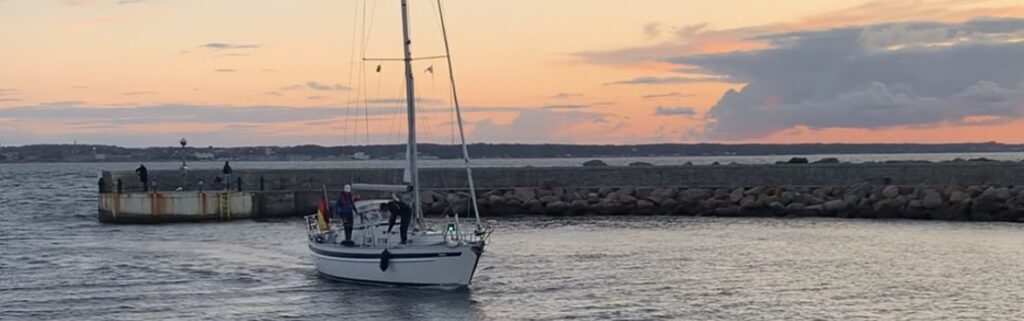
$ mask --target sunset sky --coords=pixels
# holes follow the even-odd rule
[[[456,77],[469,142],[566,143],[606,144],[724,142],[1024,142],[1024,0],[763,1],[601,0],[443,0]],[[405,142],[402,62],[363,60],[401,57],[399,0],[0,0],[0,139],[4,145],[77,142],[139,146],[173,146],[183,136],[198,146],[397,144]],[[443,59],[425,59],[414,62],[421,137],[430,142],[449,143],[454,140],[447,66]],[[444,54],[435,0],[411,0],[413,56],[428,57]]]

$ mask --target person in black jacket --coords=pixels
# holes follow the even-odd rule
[[[145,191],[149,191],[149,187],[148,170],[143,164],[140,164],[140,165],[135,171],[139,178],[143,186],[143,190]]]
[[[387,233],[390,234],[392,230],[397,218],[401,217],[400,228],[401,244],[407,244],[408,242],[407,238],[409,225],[410,225],[412,217],[412,210],[408,204],[400,201],[389,201],[391,202],[381,204],[380,209],[391,213]]]
[[[225,161],[224,165],[222,168],[222,175],[223,173],[225,177],[225,181],[224,179],[225,184],[224,189],[227,190],[231,188],[230,186],[231,180],[231,175],[233,171],[229,163],[229,161]]]

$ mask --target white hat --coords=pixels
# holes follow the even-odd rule
[[[343,191],[346,192],[351,192],[351,189],[352,191],[351,185],[347,184],[345,186],[344,184]]]

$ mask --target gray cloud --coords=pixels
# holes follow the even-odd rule
[[[591,108],[592,106],[588,104],[560,104],[556,105],[546,105],[541,108],[548,109],[563,110],[584,109]]]
[[[542,142],[564,142],[573,141],[578,133],[570,131],[566,132],[567,128],[583,123],[593,123],[598,124],[607,123],[608,114],[580,111],[559,111],[548,109],[531,108],[522,110],[519,114],[511,123],[500,124],[487,119],[476,122],[471,137],[473,141],[482,142],[517,142],[521,143]]]
[[[645,35],[648,39],[652,39],[658,37],[661,33],[661,24],[659,23],[649,23],[644,26],[643,31]]]
[[[335,84],[331,85],[327,84],[323,84],[315,81],[310,81],[306,83],[307,87],[314,90],[325,91],[340,91],[349,90],[349,88],[340,84]]]
[[[687,25],[675,28],[674,32],[677,37],[683,39],[687,39],[692,37],[702,32],[706,31],[709,25],[708,23],[700,23],[702,24]]]
[[[230,73],[235,72],[238,70],[234,69],[215,69],[212,71],[224,73]]]
[[[652,94],[641,96],[641,98],[646,99],[651,99],[668,98],[675,97],[679,98],[686,97],[691,97],[695,95],[691,94],[682,94],[678,92],[671,92],[673,93],[657,94]]]
[[[680,107],[672,107],[658,106],[655,110],[655,115],[668,116],[677,116],[679,115],[692,117],[696,115],[695,110],[691,107],[682,106]]]
[[[915,22],[878,24],[866,26],[772,34],[756,37],[771,44],[769,49],[673,57],[665,60],[685,66],[692,66],[747,83],[743,90],[728,90],[707,114],[709,122],[703,133],[707,139],[733,139],[763,136],[797,126],[865,128],[931,124],[944,122],[959,123],[971,117],[1004,118],[1021,118],[1024,114],[1024,41],[1024,19],[979,19],[960,23]]]
[[[671,84],[700,83],[717,82],[734,83],[736,81],[728,77],[714,76],[690,77],[657,77],[645,76],[627,80],[617,81],[604,84],[607,85],[648,85]]]
[[[580,93],[570,93],[560,92],[548,97],[548,98],[553,99],[567,99],[584,96]]]
[[[199,47],[217,51],[222,50],[247,49],[253,49],[260,48],[262,45],[254,44],[242,44],[220,43],[207,43],[197,46]]]

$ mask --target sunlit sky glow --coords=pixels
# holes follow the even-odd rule
[[[477,142],[633,144],[667,142],[958,142],[981,141],[1024,142],[1024,0],[765,1],[589,0],[443,0],[468,139]],[[183,136],[198,145],[394,144],[404,142],[402,62],[366,61],[362,58],[399,58],[401,41],[398,0],[0,0],[0,137],[4,144],[98,143],[134,146],[173,145]],[[453,130],[446,62],[440,58],[414,62],[422,137],[429,142],[451,142]],[[414,56],[424,57],[444,54],[434,0],[411,0]]]

